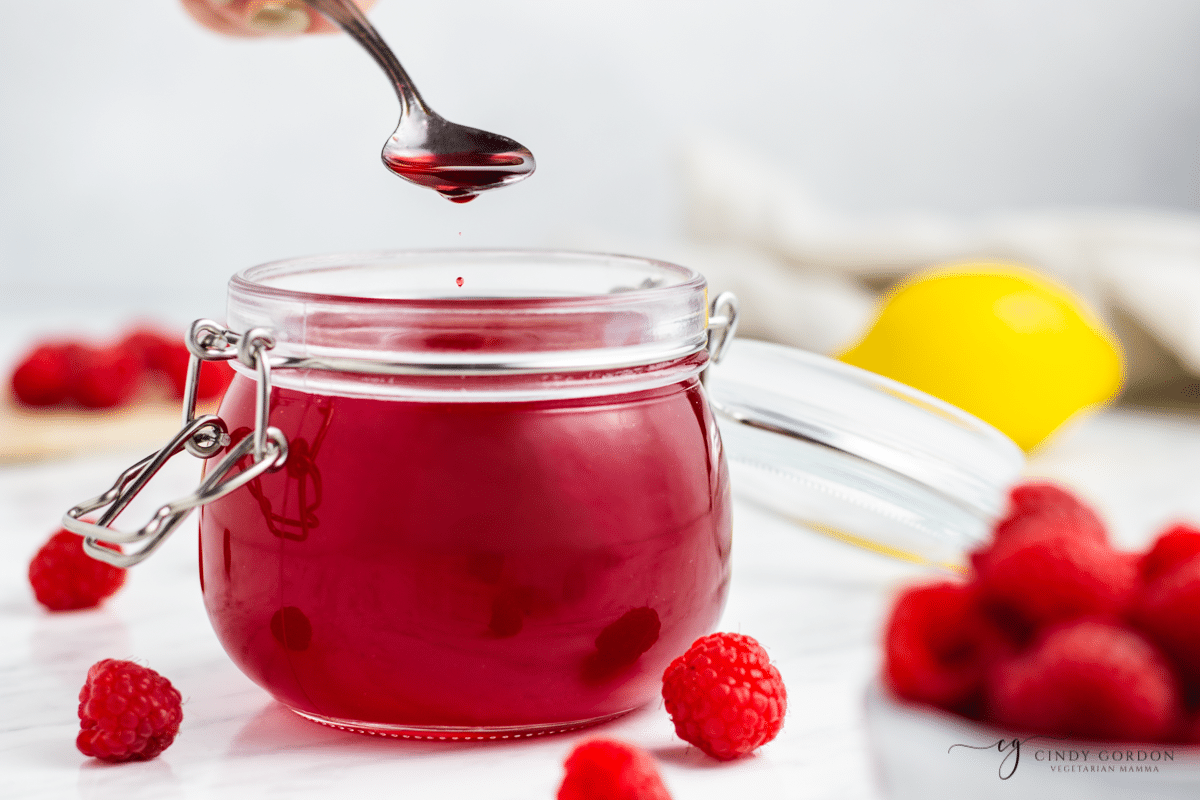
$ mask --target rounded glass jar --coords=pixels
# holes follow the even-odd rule
[[[730,487],[721,441],[698,377],[706,362],[707,288],[702,275],[681,267],[643,259],[565,253],[454,251],[340,255],[276,262],[242,271],[229,284],[228,328],[238,332],[263,327],[273,332],[270,420],[289,440],[286,464],[200,509],[201,582],[208,615],[225,650],[248,676],[293,710],[319,722],[376,733],[454,738],[494,738],[571,728],[624,713],[655,698],[668,661],[715,625],[726,598],[730,565]],[[235,445],[255,427],[255,372],[235,362],[238,372],[218,411]]]

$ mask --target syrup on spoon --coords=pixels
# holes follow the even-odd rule
[[[507,137],[449,122],[428,107],[396,57],[362,12],[349,0],[304,0],[308,6],[327,17],[363,46],[389,77],[400,101],[401,113],[399,124],[382,150],[382,160],[392,172],[416,184],[431,188],[457,204],[468,202],[480,193],[517,182],[531,175],[536,165],[531,151]]]

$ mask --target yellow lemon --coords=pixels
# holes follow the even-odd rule
[[[1107,401],[1120,391],[1124,360],[1115,338],[1071,291],[1021,266],[990,263],[967,263],[942,267],[913,277],[891,292],[872,328],[861,341],[840,357],[843,361],[912,386],[962,408],[999,429],[1029,451],[1079,410]]]

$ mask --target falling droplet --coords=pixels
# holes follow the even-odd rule
[[[456,278],[456,283],[459,287],[463,286],[464,282],[463,276],[462,278],[461,276]]]

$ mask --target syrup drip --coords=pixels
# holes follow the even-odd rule
[[[410,181],[434,190],[454,203],[466,203],[474,199],[482,189],[491,188],[508,183],[529,171],[523,159],[519,156],[474,153],[424,154],[417,156],[406,156],[386,152],[383,159],[386,166],[396,174]]]

